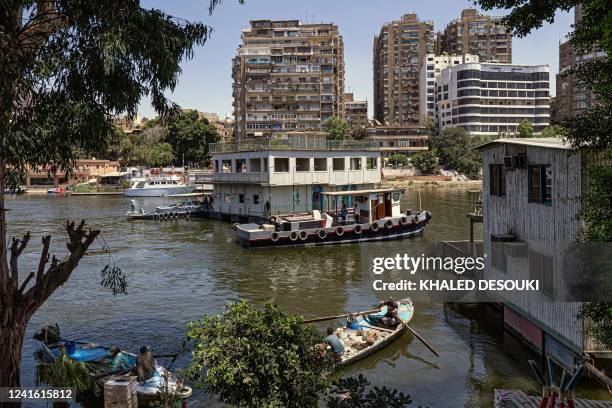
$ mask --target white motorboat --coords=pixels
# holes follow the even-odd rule
[[[130,188],[124,191],[124,196],[133,197],[161,197],[178,194],[191,193],[195,188],[194,186],[183,183],[178,177],[173,175],[174,176],[163,177],[163,176],[137,180],[133,182]]]

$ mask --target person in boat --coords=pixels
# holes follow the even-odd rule
[[[384,325],[388,327],[394,327],[398,325],[399,321],[396,313],[397,313],[398,306],[397,302],[395,302],[393,298],[388,299],[390,300],[384,301],[379,303],[378,307],[381,308],[386,305],[387,309],[386,312],[381,320]]]
[[[119,347],[113,346],[110,351],[108,358],[111,364],[111,369],[114,371],[123,370],[127,370],[131,367],[129,357],[118,348]]]
[[[157,363],[153,355],[153,350],[148,346],[143,346],[140,350],[140,355],[137,356],[136,361],[136,373],[139,382],[144,382],[150,379],[156,374],[157,370]]]
[[[341,220],[346,222],[347,220],[348,213],[348,209],[345,201],[343,199],[342,201],[340,213]]]
[[[347,322],[346,327],[353,330],[359,330],[362,328],[357,320],[355,315],[351,313],[347,317]]]
[[[266,214],[270,214],[271,206],[269,200],[266,200],[264,207],[264,213]]]
[[[338,358],[344,353],[344,347],[342,343],[335,333],[333,328],[329,327],[327,329],[327,336],[324,340],[324,343],[330,346],[335,356]]]
[[[131,212],[134,213],[135,211],[135,200],[133,197],[130,201],[131,208]]]

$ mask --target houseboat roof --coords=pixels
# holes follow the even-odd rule
[[[499,139],[493,140],[477,146],[474,148],[480,150],[488,148],[496,144],[505,144],[529,146],[562,149],[570,150],[574,149],[571,145],[564,141],[560,138],[501,138]]]
[[[391,193],[395,192],[399,192],[403,193],[405,189],[391,188],[387,188],[383,189],[374,189],[354,190],[340,191],[326,192],[322,192],[321,195],[336,196],[362,196],[372,194]]]

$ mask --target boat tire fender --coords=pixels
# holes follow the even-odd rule
[[[303,230],[299,232],[299,236],[300,240],[305,241],[308,237],[308,233],[305,231]]]
[[[361,224],[360,226],[359,224],[354,227],[353,232],[356,234],[361,234],[362,230]]]
[[[385,227],[386,229],[390,229],[393,228],[393,222],[390,220],[389,220],[385,222]]]
[[[403,216],[402,218],[401,216],[399,223],[404,226],[405,225],[408,223],[407,217]]]
[[[327,236],[327,231],[326,233],[325,229],[319,229],[317,233],[318,237],[322,240],[326,238]]]
[[[234,223],[232,227],[232,228],[235,232],[237,230],[237,226],[239,225],[238,223]]]
[[[340,226],[336,228],[335,232],[337,236],[342,236],[344,233],[344,228]]]
[[[420,223],[420,219],[418,215],[414,215],[412,218],[412,220],[414,224],[418,224]]]
[[[273,242],[277,242],[279,240],[280,236],[280,234],[276,231],[271,234],[271,241]]]
[[[372,223],[370,227],[371,231],[376,232],[378,231],[379,227],[379,226],[377,222],[373,222],[375,223]]]
[[[292,231],[289,236],[289,237],[291,241],[295,241],[297,240],[299,236],[298,232],[294,231]]]

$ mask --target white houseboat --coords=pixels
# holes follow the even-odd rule
[[[133,197],[161,197],[170,195],[190,193],[194,190],[194,186],[183,183],[179,177],[173,175],[171,176],[165,177],[161,176],[134,180],[130,188],[124,191],[124,196]]]

